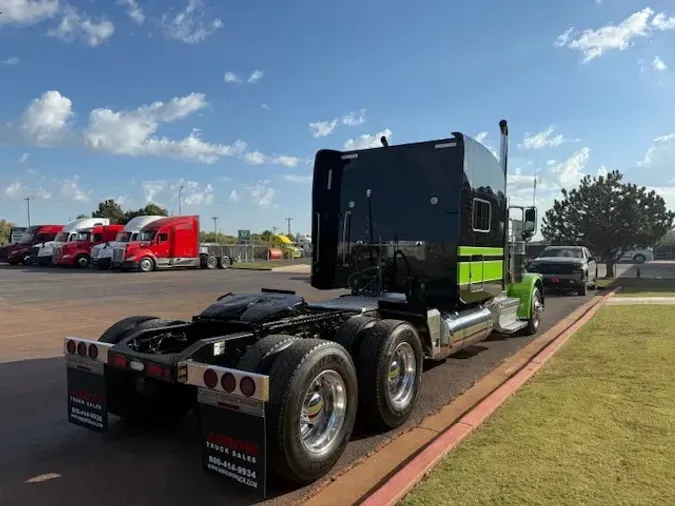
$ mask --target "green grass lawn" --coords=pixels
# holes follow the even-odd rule
[[[438,505],[643,505],[675,505],[675,306],[625,307],[605,307],[518,393],[423,480],[402,503],[407,506]]]
[[[620,285],[623,289],[616,295],[623,297],[675,297],[675,280],[669,279],[648,279],[626,278],[615,278],[613,279],[601,279],[598,284],[600,288],[605,288],[610,289]]]

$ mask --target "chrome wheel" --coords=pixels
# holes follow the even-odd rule
[[[332,370],[325,370],[313,380],[305,394],[300,423],[300,433],[303,446],[311,453],[318,457],[329,454],[333,446],[338,442],[345,419],[347,410],[347,400],[346,385],[341,375]]]
[[[149,272],[153,270],[153,262],[152,260],[148,258],[143,258],[145,259],[142,259],[139,266],[141,271],[144,272]]]
[[[541,318],[543,314],[543,305],[541,302],[541,298],[538,290],[533,294],[532,313],[532,324],[535,330],[537,329],[540,323]]]
[[[402,342],[396,348],[389,366],[387,382],[387,390],[389,399],[392,405],[398,410],[405,409],[414,397],[417,371],[417,363],[415,353],[411,345],[407,342]]]

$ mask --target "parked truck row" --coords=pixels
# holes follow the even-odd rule
[[[14,241],[4,248],[2,260],[12,265],[25,265],[54,266],[86,268],[92,266],[101,269],[147,272],[163,269],[182,268],[228,268],[232,262],[222,246],[201,244],[199,240],[200,234],[199,216],[178,216],[174,217],[152,216],[138,216],[124,225],[111,225],[109,219],[99,218],[90,218],[74,220],[65,225],[37,225],[26,228]]]

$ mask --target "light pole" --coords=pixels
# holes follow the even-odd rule
[[[285,218],[288,224],[288,235],[290,239],[291,231],[291,223],[293,219],[292,217]]]
[[[178,214],[179,216],[182,215],[181,202],[182,204],[182,190],[185,188],[183,187],[185,186],[181,185],[178,190]]]
[[[219,218],[215,216],[211,218],[214,222],[214,234],[215,242],[218,243],[217,223],[217,222]]]
[[[30,206],[30,201],[34,199],[34,197],[29,196],[23,199],[27,202],[27,209],[28,227],[32,226],[31,225],[31,221]]]

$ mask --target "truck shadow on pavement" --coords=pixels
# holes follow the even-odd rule
[[[257,501],[249,494],[204,473],[201,468],[199,429],[196,416],[191,413],[180,424],[149,431],[131,426],[111,416],[109,433],[102,435],[68,424],[66,417],[65,372],[63,359],[59,357],[0,364],[0,379],[4,386],[0,398],[0,488],[0,504],[19,506],[46,504],[53,506],[89,506],[94,504],[116,506],[146,506],[150,504],[226,504],[234,506],[252,504]],[[271,500],[294,490],[272,477],[268,480],[268,496]]]

